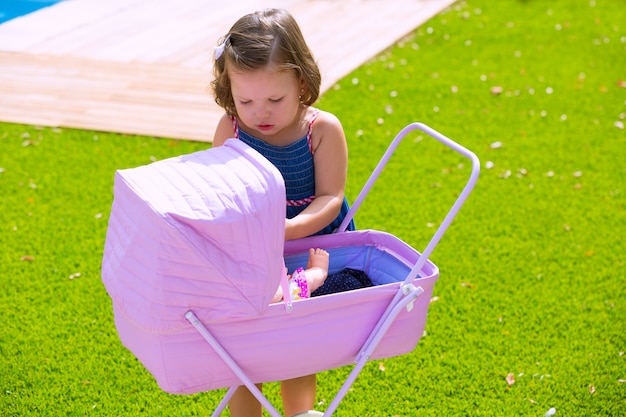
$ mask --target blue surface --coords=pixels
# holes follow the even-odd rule
[[[39,9],[53,5],[61,1],[62,0],[2,0],[0,3],[0,23],[4,22],[23,15],[30,13]]]

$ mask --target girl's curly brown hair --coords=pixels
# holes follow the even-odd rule
[[[321,82],[321,75],[318,67],[297,23],[290,13],[282,9],[267,9],[246,15],[238,20],[221,40],[223,46],[222,53],[217,55],[214,66],[214,79],[211,83],[216,103],[223,108],[229,115],[237,115],[232,95],[228,69],[240,71],[256,70],[272,65],[286,71],[290,70],[295,72],[296,76],[303,84],[303,90],[301,94],[301,102],[306,105],[311,105],[318,99]]]

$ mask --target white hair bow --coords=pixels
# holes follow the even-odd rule
[[[224,38],[224,39],[222,43],[215,48],[215,59],[218,60],[222,55],[226,46],[226,42],[229,40],[230,36],[230,34]]]

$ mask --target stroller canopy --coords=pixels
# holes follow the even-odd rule
[[[285,193],[283,180],[277,169],[257,152],[239,140],[228,140],[223,146],[157,162],[136,168],[117,171],[114,183],[114,199],[105,244],[102,271],[103,282],[114,303],[120,311],[139,327],[152,332],[168,331],[187,326],[184,316],[189,309],[202,311],[204,320],[215,322],[258,317],[267,309],[285,271],[283,257],[285,209]]]

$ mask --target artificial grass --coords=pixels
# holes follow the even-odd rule
[[[626,413],[626,303],[624,187],[626,180],[624,120],[626,116],[626,36],[621,1],[539,2],[478,0],[458,3],[342,81],[322,98],[318,106],[335,113],[343,122],[350,148],[348,199],[353,200],[393,136],[408,123],[420,120],[479,154],[483,165],[478,185],[431,258],[442,270],[430,309],[426,333],[413,353],[368,364],[341,405],[336,416],[543,415],[553,406],[559,416],[620,415]],[[207,144],[82,131],[2,124],[0,134],[0,245],[0,324],[0,409],[4,415],[210,415],[223,391],[175,397],[161,392],[150,375],[119,342],[112,321],[110,302],[100,280],[100,264],[115,170],[206,148]],[[357,215],[358,227],[388,230],[421,251],[469,175],[469,163],[423,135],[412,135],[401,145]],[[350,369],[345,368],[319,374],[319,409],[324,410]],[[267,385],[270,399],[279,404],[276,384]]]

